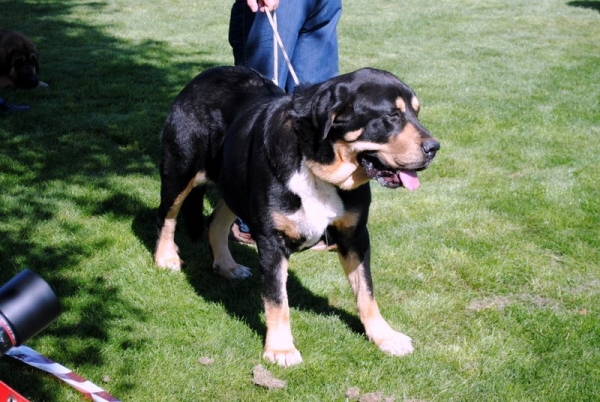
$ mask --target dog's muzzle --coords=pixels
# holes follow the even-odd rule
[[[440,145],[438,141],[433,138],[431,138],[424,141],[421,147],[426,157],[431,161],[435,156],[437,152],[440,148]]]
[[[394,169],[384,165],[375,154],[365,153],[358,155],[358,161],[369,178],[375,180],[382,185],[388,188],[392,188],[405,187],[408,191],[418,190],[420,183],[417,172],[426,168],[431,162],[440,148],[439,142],[433,138],[427,138],[421,146],[424,157],[423,163],[419,166],[413,167],[409,169]]]

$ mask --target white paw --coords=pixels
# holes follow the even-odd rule
[[[246,279],[252,276],[252,272],[251,272],[250,268],[237,264],[235,266],[228,268],[224,268],[215,263],[213,265],[213,269],[215,273],[228,279]]]
[[[175,255],[160,257],[162,258],[155,258],[155,263],[159,268],[170,269],[174,271],[181,271],[181,266],[183,262],[176,253]]]
[[[392,336],[386,338],[380,342],[376,345],[383,351],[392,355],[397,356],[401,356],[409,354],[413,352],[414,348],[412,345],[412,339],[409,337],[399,332],[395,332]]]
[[[263,358],[282,367],[289,367],[298,364],[302,362],[302,358],[300,352],[295,348],[284,350],[275,350],[271,349],[265,350],[263,354]]]

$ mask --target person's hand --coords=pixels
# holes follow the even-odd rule
[[[279,3],[279,0],[247,0],[247,4],[250,9],[254,12],[257,12],[259,9],[262,13],[268,10],[270,12],[274,11],[277,7]]]

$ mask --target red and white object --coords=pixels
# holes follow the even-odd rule
[[[96,402],[120,402],[120,400],[114,397],[104,390],[91,382],[83,378],[67,368],[38,353],[34,350],[26,346],[12,347],[6,354],[29,365],[51,374],[68,384],[83,394],[87,398]]]
[[[0,380],[0,401],[5,402],[30,402],[26,399],[7,385]]]

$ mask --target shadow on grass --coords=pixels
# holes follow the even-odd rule
[[[229,314],[245,322],[251,329],[264,338],[267,330],[261,317],[263,310],[263,304],[260,295],[260,272],[258,266],[258,257],[256,248],[249,246],[233,243],[229,243],[231,251],[236,262],[251,268],[253,273],[253,277],[243,280],[228,280],[219,276],[212,271],[212,258],[209,251],[205,229],[203,238],[197,243],[192,242],[186,237],[184,221],[177,224],[180,229],[176,232],[176,242],[180,249],[180,257],[185,260],[183,271],[199,296],[204,299],[224,306]],[[302,311],[308,311],[316,314],[336,316],[354,332],[364,334],[364,328],[357,316],[341,309],[331,306],[327,298],[315,294],[305,287],[291,269],[288,273],[287,288],[290,307]],[[153,253],[156,240],[155,210],[148,209],[138,212],[133,223],[133,229],[143,241],[149,252]],[[344,274],[340,266],[340,275]],[[291,260],[293,265],[293,254]],[[147,235],[152,232],[152,236]]]
[[[223,305],[229,314],[245,322],[251,329],[264,338],[266,334],[266,327],[261,317],[263,310],[263,304],[260,295],[260,274],[256,249],[250,246],[229,243],[236,262],[251,268],[253,273],[252,277],[244,280],[227,280],[213,273],[211,268],[212,260],[208,255],[208,251],[198,254],[200,258],[194,258],[190,260],[184,271],[193,287],[200,296],[207,300]],[[320,315],[327,315],[337,317],[354,332],[364,334],[364,329],[357,316],[330,305],[327,298],[314,294],[302,284],[296,274],[291,270],[288,271],[287,288],[290,308],[302,311],[306,311]],[[339,274],[343,274],[341,268]]]
[[[145,41],[133,44],[106,34],[101,26],[88,25],[75,15],[75,8],[87,7],[98,13],[106,12],[107,3],[101,2],[82,4],[74,0],[60,0],[40,3],[13,0],[0,2],[0,28],[19,30],[31,38],[42,55],[42,79],[51,85],[48,91],[2,91],[0,96],[12,102],[30,104],[31,112],[0,117],[0,164],[2,191],[0,204],[0,286],[27,266],[41,275],[55,290],[63,306],[63,316],[37,336],[53,349],[52,357],[65,366],[96,366],[104,364],[102,352],[110,340],[109,333],[116,330],[123,334],[117,349],[143,348],[144,339],[137,337],[119,323],[127,320],[144,321],[148,317],[121,294],[120,289],[111,286],[102,272],[86,271],[87,259],[93,259],[95,251],[115,246],[109,232],[87,240],[86,219],[109,215],[111,219],[127,222],[140,211],[140,200],[114,178],[133,175],[154,177],[157,173],[158,136],[173,97],[194,74],[217,64],[210,59],[210,55],[195,52],[204,60],[198,64],[175,62],[168,43],[159,41]],[[0,361],[0,379],[33,400],[60,401],[64,386],[4,356]],[[155,234],[153,217],[138,235],[147,242]],[[130,393],[132,384],[121,381],[116,392]],[[53,225],[49,234],[39,234],[42,223]],[[82,215],[81,219],[63,218],[69,213]],[[112,362],[127,370],[126,362]],[[98,193],[110,194],[106,197],[97,197]]]
[[[566,3],[568,4],[566,5],[575,7],[591,9],[600,12],[600,1],[571,1]]]

